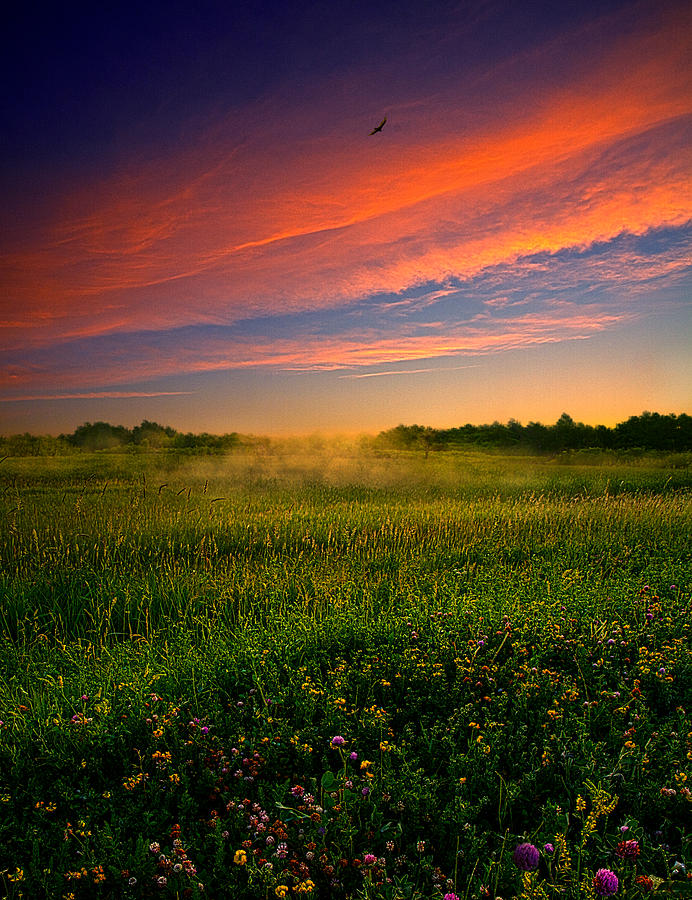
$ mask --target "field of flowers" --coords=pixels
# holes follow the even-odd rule
[[[0,547],[0,898],[294,898],[438,900],[692,896],[692,644],[690,604],[692,472],[656,459],[560,465],[556,460],[403,453],[386,456],[175,458],[165,454],[3,460]]]

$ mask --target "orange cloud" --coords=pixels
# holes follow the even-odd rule
[[[379,292],[399,293],[415,285],[473,276],[488,268],[542,252],[548,253],[610,240],[623,232],[642,234],[653,228],[683,225],[692,218],[690,127],[692,112],[688,70],[691,30],[672,13],[657,29],[617,36],[606,54],[594,44],[595,32],[583,32],[583,58],[570,64],[569,77],[551,84],[525,80],[526,69],[540,69],[544,56],[509,61],[502,72],[479,74],[473,85],[498,105],[497,118],[475,124],[464,120],[465,85],[457,85],[431,103],[445,118],[430,128],[430,113],[425,101],[401,103],[401,122],[392,114],[387,142],[353,138],[353,119],[323,135],[295,133],[293,110],[275,110],[271,126],[256,125],[241,140],[224,138],[223,129],[180,155],[132,167],[101,182],[94,181],[65,200],[50,231],[39,232],[30,245],[4,254],[2,324],[8,346],[41,347],[62,340],[119,332],[174,329],[187,324],[227,324],[247,317],[340,306]],[[351,348],[345,364],[390,358],[380,349]],[[391,359],[420,358],[416,349],[395,338]],[[423,355],[450,352],[442,344],[419,339]],[[670,275],[682,271],[684,257],[669,258]],[[280,364],[281,354],[269,349],[266,354]],[[551,60],[561,50],[558,44],[548,49]],[[564,46],[574,51],[574,34]],[[615,270],[609,278],[630,277]],[[497,346],[512,346],[509,336]],[[599,322],[620,321],[618,314]],[[196,357],[185,362],[193,371]],[[473,353],[475,345],[459,343]]]

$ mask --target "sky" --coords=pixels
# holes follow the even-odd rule
[[[2,28],[0,117],[0,432],[68,433],[87,420],[133,425],[146,418],[185,431],[262,433],[375,432],[405,422],[441,427],[514,419],[551,424],[565,411],[581,422],[611,425],[643,411],[692,413],[692,7],[677,0],[518,3],[513,0],[230,2],[122,2],[12,5]]]

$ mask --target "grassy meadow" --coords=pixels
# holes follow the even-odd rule
[[[687,458],[574,453],[557,459],[476,453],[297,451],[198,457],[163,452],[8,458],[0,462],[0,898],[291,898],[299,896],[372,900],[692,896],[692,650],[690,610],[692,472]]]

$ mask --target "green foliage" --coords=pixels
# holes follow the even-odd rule
[[[684,413],[679,415],[644,412],[610,428],[577,423],[565,412],[552,427],[530,421],[526,427],[513,418],[505,425],[498,422],[476,426],[469,424],[460,427],[440,429],[417,425],[399,425],[374,437],[362,437],[362,446],[369,450],[425,451],[426,458],[430,451],[470,448],[511,450],[527,454],[567,454],[587,452],[586,459],[592,462],[618,461],[623,453],[641,454],[654,451],[664,455],[664,465],[669,464],[668,455],[675,454],[675,465],[689,468],[692,445],[692,418]],[[159,451],[167,451],[174,456],[188,454],[225,454],[232,451],[282,453],[290,453],[300,449],[314,452],[326,449],[326,440],[317,436],[301,439],[273,439],[232,433],[221,435],[184,433],[148,420],[131,429],[101,421],[84,423],[71,434],[54,437],[25,434],[0,437],[0,454],[11,457],[64,454],[76,451]],[[340,441],[330,442],[338,447]]]
[[[532,421],[525,427],[512,418],[506,425],[496,422],[489,425],[469,425],[446,429],[434,429],[417,425],[407,426],[401,425],[379,434],[375,446],[403,449],[441,450],[472,445],[501,448],[514,448],[533,453],[556,453],[589,449],[607,451],[632,449],[678,453],[692,451],[692,418],[684,413],[677,416],[646,412],[639,416],[634,416],[610,429],[603,425],[591,426],[576,422],[564,412],[553,426],[547,426]]]
[[[692,757],[690,602],[690,475],[654,460],[603,467],[472,454],[337,455],[267,455],[201,459],[119,453],[4,460],[0,546],[0,898],[207,896],[216,898],[331,897],[405,900],[456,897],[592,897],[598,870],[611,870],[627,898],[682,896],[689,887]],[[524,841],[539,849],[538,868],[521,872],[512,854]]]

